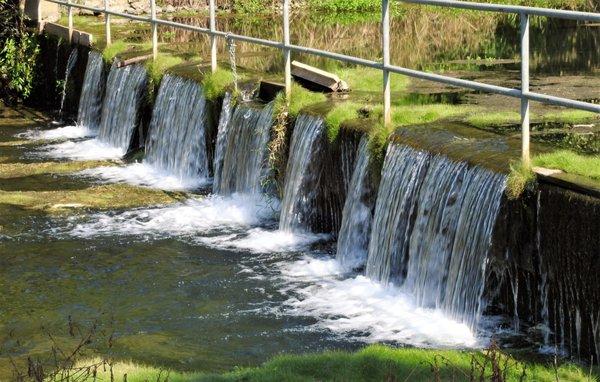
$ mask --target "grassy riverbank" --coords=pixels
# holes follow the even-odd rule
[[[171,382],[198,381],[434,381],[465,381],[470,380],[493,381],[597,381],[597,373],[572,364],[555,365],[550,364],[522,362],[497,350],[488,350],[480,352],[448,350],[398,349],[379,345],[374,345],[352,353],[338,351],[304,355],[288,355],[278,356],[258,367],[252,368],[240,368],[224,374],[182,373],[128,363],[115,363],[112,370],[115,380],[123,380],[125,375],[128,382],[167,380]],[[110,368],[98,367],[98,381],[110,381]],[[88,362],[98,364],[100,360],[93,360]]]

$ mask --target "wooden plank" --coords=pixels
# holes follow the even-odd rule
[[[119,68],[134,64],[145,61],[149,59],[153,58],[153,54],[149,54],[149,55],[140,56],[131,58],[124,60],[119,60],[116,65]]]
[[[316,85],[330,91],[336,91],[339,89],[341,81],[338,76],[315,67],[295,61],[292,61],[292,76],[299,80],[307,83]]]

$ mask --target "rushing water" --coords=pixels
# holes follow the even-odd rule
[[[503,192],[505,180],[503,176],[478,167],[469,167],[464,163],[456,163],[442,156],[434,156],[392,143],[387,152],[374,220],[366,270],[367,276],[385,283],[392,283],[400,286],[413,295],[418,306],[443,310],[452,317],[475,329],[484,307],[482,299],[486,273],[487,255]]]
[[[119,149],[124,153],[128,150],[131,144],[136,126],[138,122],[138,110],[144,96],[144,92],[147,86],[147,74],[145,68],[139,65],[130,65],[119,69],[114,63],[107,78],[106,93],[103,104],[100,127],[98,135],[99,141]]]
[[[77,62],[78,56],[78,48],[73,48],[70,53],[67,63],[65,71],[64,79],[62,84],[61,99],[59,113],[59,118],[62,118],[63,114],[64,105],[66,98],[70,76],[71,73]]]
[[[373,216],[373,207],[374,201],[371,195],[373,191],[371,173],[369,170],[369,160],[368,137],[363,137],[360,142],[358,150],[358,154],[350,183],[348,187],[349,192],[344,207],[341,228],[338,236],[337,247],[337,258],[341,265],[345,269],[356,269],[362,267],[365,263],[367,259],[369,239],[371,235],[371,228]]]
[[[259,110],[250,106],[240,105],[236,107],[230,120],[227,124],[219,125],[224,128],[218,132],[215,163],[219,163],[215,173],[215,184],[213,189],[217,193],[224,195],[235,193],[259,194],[263,191],[265,182],[268,176],[269,167],[267,161],[267,149],[272,123],[273,105],[269,104]]]
[[[82,89],[79,106],[77,124],[91,130],[97,130],[100,123],[102,104],[102,99],[104,92],[104,63],[102,55],[98,52],[91,50],[88,55],[88,59]]]
[[[221,182],[221,175],[225,152],[227,148],[228,139],[229,125],[233,109],[232,100],[232,96],[230,92],[227,92],[224,97],[221,111],[219,119],[217,136],[213,166],[214,170],[213,181],[213,192],[218,195]]]
[[[296,121],[291,141],[290,154],[288,161],[279,226],[281,230],[289,232],[308,229],[307,222],[316,194],[315,185],[319,174],[315,171],[311,171],[310,166],[311,162],[320,150],[319,140],[324,132],[324,122],[321,118],[307,115],[300,115]]]
[[[163,77],[153,112],[149,134],[146,144],[146,157],[144,161],[150,165],[175,176],[182,180],[189,179],[207,179],[209,175],[208,170],[208,162],[206,146],[207,106],[202,87],[195,82],[167,75]]]

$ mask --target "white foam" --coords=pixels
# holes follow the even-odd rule
[[[77,141],[68,141],[44,146],[40,150],[46,155],[55,158],[67,158],[77,160],[94,160],[117,159],[121,158],[125,154],[124,150],[106,144],[96,139],[89,139],[91,140]]]
[[[315,326],[345,337],[370,343],[385,341],[390,341],[424,347],[470,347],[479,346],[477,339],[467,326],[448,318],[439,310],[418,308],[413,302],[412,297],[394,286],[384,286],[361,276],[342,279],[343,272],[335,260],[323,260],[306,258],[300,261],[282,264],[281,270],[285,285],[281,291],[291,296],[286,302],[285,311],[289,314],[314,317],[318,320]]]
[[[297,252],[309,248],[311,244],[329,239],[329,235],[306,233],[294,233],[277,230],[272,231],[261,228],[254,228],[242,234],[220,236],[201,239],[203,243],[210,246],[226,249],[240,250],[257,253]]]
[[[206,178],[200,177],[196,179],[183,179],[177,176],[165,172],[145,163],[134,163],[123,167],[113,166],[100,167],[84,170],[77,173],[79,175],[99,178],[105,181],[114,182],[122,182],[135,185],[174,191],[187,190],[193,190],[209,184],[209,182]]]
[[[22,133],[17,134],[18,137],[34,140],[53,140],[74,139],[92,137],[96,136],[96,132],[86,127],[78,125],[72,125],[70,126],[65,126],[49,130],[32,129]]]
[[[70,231],[71,235],[79,237],[89,237],[118,234],[125,235],[138,235],[146,237],[155,237],[174,236],[178,238],[196,238],[200,235],[212,234],[216,231],[220,233],[238,230],[250,227],[272,218],[277,213],[271,207],[268,201],[256,196],[240,195],[234,195],[230,197],[210,196],[199,200],[191,199],[177,205],[155,208],[147,208],[116,213],[93,214],[87,222],[77,223]]]

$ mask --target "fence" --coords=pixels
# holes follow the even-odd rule
[[[291,94],[291,53],[295,52],[315,55],[348,63],[382,70],[383,76],[384,124],[391,125],[391,99],[390,74],[395,73],[411,77],[479,91],[497,94],[520,99],[521,103],[520,109],[522,133],[522,159],[525,164],[530,164],[529,134],[530,130],[530,101],[535,101],[555,105],[600,113],[600,105],[533,92],[529,89],[529,16],[542,16],[592,22],[600,22],[600,13],[595,13],[482,3],[451,0],[400,0],[407,3],[492,12],[518,14],[520,19],[521,65],[521,89],[509,88],[420,71],[392,65],[390,61],[390,0],[382,0],[381,24],[383,61],[379,62],[308,47],[291,44],[289,16],[290,0],[283,0],[283,42],[273,41],[216,30],[216,0],[209,0],[209,14],[210,20],[209,29],[156,18],[156,0],[151,0],[151,17],[137,16],[110,10],[109,0],[105,0],[103,9],[72,3],[72,0],[45,0],[67,7],[69,32],[73,30],[72,7],[105,14],[106,43],[111,44],[111,15],[148,23],[152,25],[152,35],[153,57],[156,58],[158,51],[158,24],[206,34],[211,37],[211,67],[214,72],[217,67],[217,38],[229,38],[234,40],[266,46],[279,49],[283,52],[286,96]]]

